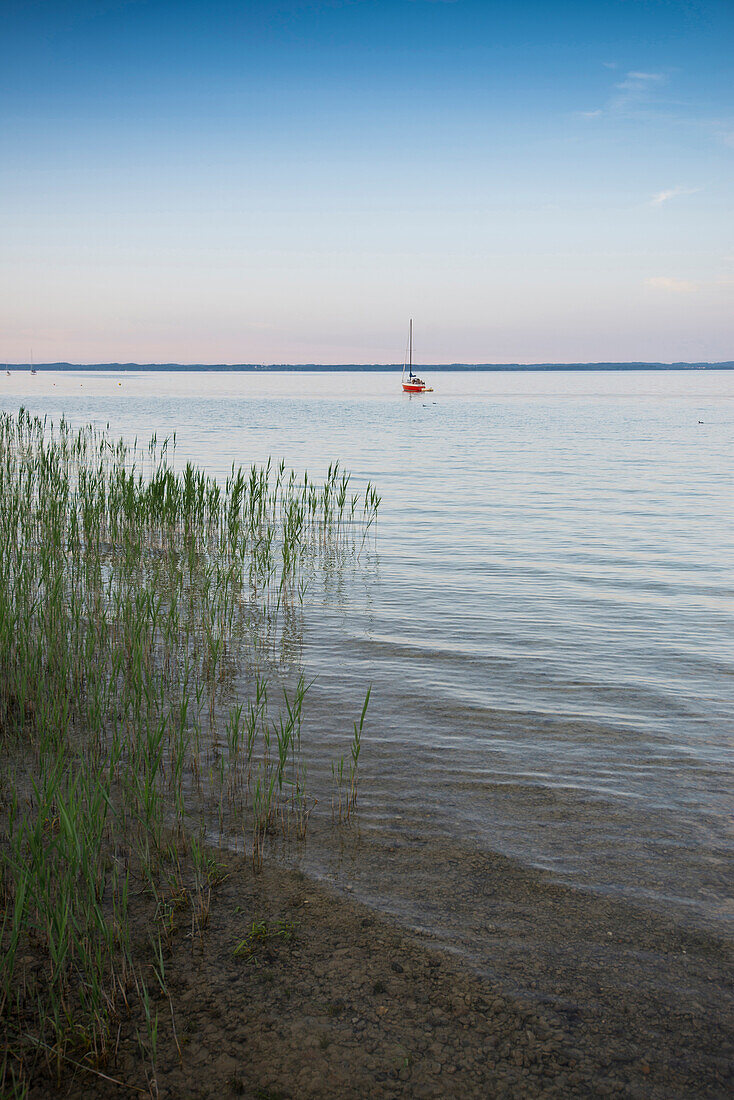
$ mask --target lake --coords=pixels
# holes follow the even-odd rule
[[[305,713],[311,783],[319,798],[312,839],[297,857],[302,866],[383,910],[472,954],[481,938],[467,872],[486,853],[581,892],[612,897],[717,935],[731,925],[734,584],[732,461],[734,457],[734,372],[692,371],[459,373],[432,371],[433,394],[402,395],[397,374],[351,373],[13,372],[0,381],[0,408],[105,425],[127,437],[176,436],[176,461],[196,461],[221,478],[235,465],[277,459],[317,477],[337,458],[359,488],[372,481],[382,496],[379,518],[356,565],[335,572],[308,592],[296,665],[313,681]],[[337,844],[327,827],[329,770],[335,744],[344,742],[372,684],[363,742],[358,826]]]

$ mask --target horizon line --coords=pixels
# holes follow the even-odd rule
[[[350,371],[386,373],[403,370],[403,364],[355,363],[332,364],[310,363],[243,363],[239,364],[162,362],[158,363],[119,362],[73,363],[66,360],[43,363],[5,363],[5,371],[18,370],[109,370],[132,371],[138,370],[159,371],[287,372],[291,371],[343,372]],[[552,371],[575,370],[629,370],[650,369],[657,370],[734,369],[734,361],[611,361],[512,363],[420,363],[420,370],[457,371]]]

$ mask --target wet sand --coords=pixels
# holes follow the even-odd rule
[[[493,966],[478,967],[425,934],[409,931],[297,871],[270,864],[257,876],[240,856],[216,852],[229,873],[212,893],[209,925],[203,937],[193,936],[184,912],[166,955],[166,978],[174,1013],[179,1057],[166,998],[157,998],[160,1024],[156,1070],[159,1096],[280,1098],[616,1096],[653,1098],[729,1096],[732,1085],[732,998],[726,993],[732,945],[622,904],[562,887],[497,856],[478,859],[467,883],[486,919],[485,948]],[[148,1086],[136,1038],[141,1019],[123,1022],[115,1064],[105,1070],[127,1088],[79,1070],[57,1093],[38,1083],[29,1096],[117,1097]]]

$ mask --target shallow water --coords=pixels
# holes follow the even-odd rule
[[[399,393],[399,379],[380,373],[331,374],[15,372],[0,379],[0,407],[105,424],[125,436],[177,435],[177,458],[197,461],[216,474],[272,456],[320,477],[337,457],[361,487],[370,479],[383,495],[376,535],[364,548],[360,570],[332,576],[306,599],[302,661],[308,679],[315,676],[306,714],[314,790],[325,790],[334,746],[349,733],[368,685],[373,684],[362,755],[360,826],[365,848],[391,837],[400,871],[380,874],[380,855],[359,882],[370,901],[439,933],[451,910],[454,938],[471,940],[471,927],[458,930],[446,868],[431,906],[430,846],[473,854],[498,852],[574,886],[618,896],[714,930],[731,922],[734,599],[733,508],[734,372],[432,373],[434,393],[412,398]],[[327,874],[334,860],[317,846],[318,828],[305,864]]]

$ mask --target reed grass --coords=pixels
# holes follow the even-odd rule
[[[343,754],[331,764],[334,791],[332,798],[332,819],[340,822],[348,822],[356,808],[359,776],[358,772],[361,749],[361,738],[372,689],[370,685],[367,691],[358,722],[354,722],[350,754],[347,760]]]
[[[193,951],[208,923],[212,890],[223,874],[200,838],[235,818],[256,870],[262,866],[269,835],[304,837],[312,807],[301,757],[302,712],[307,686],[302,676],[280,702],[269,697],[267,661],[289,644],[307,586],[316,573],[360,549],[381,503],[372,485],[361,496],[336,462],[321,485],[287,470],[284,463],[233,469],[223,485],[190,464],[175,468],[175,439],[128,445],[91,426],[76,430],[63,420],[57,426],[22,411],[0,417],[0,744],[5,771],[0,790],[0,1017],[7,1040],[0,1057],[0,1094],[23,1096],[40,1072],[60,1084],[69,1066],[99,1074],[113,1062],[120,1020],[134,1016],[145,1065],[144,1090],[157,1094],[158,998],[167,999],[175,1036],[174,1010],[165,980],[165,953],[187,913]],[[354,736],[345,780],[345,819],[356,805],[357,767],[369,691]],[[140,942],[140,924],[153,931]]]

